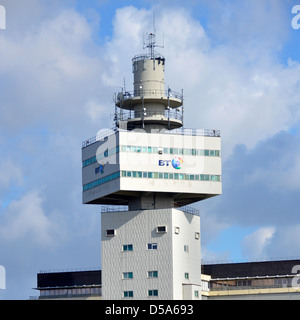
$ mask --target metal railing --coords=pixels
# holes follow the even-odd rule
[[[206,129],[187,129],[181,128],[179,129],[169,130],[156,132],[156,131],[152,133],[155,134],[166,134],[183,135],[194,136],[215,137],[221,137],[221,133],[220,130]],[[96,136],[86,140],[82,142],[82,148],[84,148],[92,144],[118,132],[136,132],[134,131],[116,128],[112,129],[103,130],[100,134]]]
[[[138,61],[152,59],[159,59],[163,61],[164,60],[166,59],[160,54],[156,53],[149,54],[151,53],[148,54],[143,54],[135,55],[133,59],[132,60],[133,63]]]
[[[151,210],[170,209],[170,207],[159,208],[155,208],[151,205],[144,205],[140,207],[133,207],[129,208],[128,206],[102,206],[101,209],[101,213],[120,212],[126,212],[132,210],[132,211],[139,210]],[[194,215],[200,216],[200,210],[196,208],[190,206],[176,207],[177,206],[173,207],[172,208],[176,209],[185,213],[188,213]]]
[[[117,121],[126,121],[139,118],[142,119],[146,120],[153,119],[164,120],[173,119],[178,120],[182,122],[183,118],[182,114],[178,111],[169,110],[165,110],[163,114],[159,112],[145,111],[122,111],[118,113],[115,113],[115,117],[114,120]]]
[[[117,95],[117,102],[119,102],[135,98],[145,99],[154,97],[155,98],[166,98],[164,99],[170,98],[174,98],[183,101],[183,95],[184,94],[173,91],[170,89],[166,90],[148,89],[149,90],[141,89],[137,89],[139,90],[129,91],[124,92],[126,93],[120,92]]]
[[[225,291],[242,290],[251,290],[266,289],[270,289],[289,288],[294,288],[290,285],[281,285],[277,284],[271,285],[271,284],[269,285],[251,286],[224,286],[209,288],[209,291],[213,291],[211,292],[218,291]]]

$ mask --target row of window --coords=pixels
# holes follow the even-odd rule
[[[104,158],[108,157],[117,153],[121,150],[123,152],[135,152],[139,153],[158,154],[181,155],[203,156],[214,157],[220,157],[220,151],[218,150],[199,149],[179,148],[167,148],[151,147],[137,146],[125,145],[121,145],[113,148],[105,150],[103,153],[100,153],[93,157],[83,161],[83,168],[97,162],[101,162]]]
[[[131,171],[120,171],[104,177],[87,184],[83,186],[83,191],[86,191],[108,182],[112,180],[120,178],[120,176],[124,177],[156,179],[181,180],[198,181],[202,181],[221,182],[221,175],[215,175],[199,174],[201,175],[178,173],[171,173],[153,172]]]
[[[133,245],[131,244],[125,244],[127,245],[123,245],[122,250],[124,252],[133,251]],[[150,250],[157,250],[157,243],[148,243],[147,245],[147,249]],[[189,246],[185,244],[183,248],[184,252],[189,253]],[[196,232],[195,235],[195,239],[198,240],[200,239],[200,233]]]
[[[220,157],[220,152],[219,150],[215,150],[188,148],[157,147],[143,146],[121,145],[119,149],[123,152],[135,152],[139,153],[160,154],[181,155],[203,156]]]
[[[147,274],[147,278],[149,279],[158,278],[158,271],[154,270],[156,271],[148,271]],[[123,279],[133,279],[133,272],[123,272],[122,280]]]
[[[148,290],[148,295],[149,299],[151,297],[158,297],[158,290],[156,289],[151,289],[153,290]],[[123,291],[123,298],[134,298],[134,294],[133,291]],[[194,296],[197,298],[199,298],[199,291],[197,290],[194,291]]]
[[[133,245],[131,244],[125,244],[127,245],[123,245],[122,250],[123,252],[132,251],[133,251]],[[148,243],[147,245],[147,249],[150,250],[157,250],[157,243]]]
[[[97,161],[99,162],[105,158],[113,155],[117,153],[119,153],[119,146],[117,146],[111,149],[107,149],[102,153],[98,153],[97,156],[95,156],[84,161],[83,162],[83,168],[92,164],[96,163]]]
[[[123,291],[123,298],[134,298],[134,294],[133,291]],[[158,290],[156,289],[151,289],[153,290],[148,290],[148,297],[158,297]]]
[[[120,178],[120,171],[114,173],[99,179],[92,182],[84,185],[83,187],[83,191],[86,191],[91,189],[108,182],[112,180],[114,180]]]
[[[41,297],[50,296],[63,296],[70,297],[86,295],[96,295],[101,296],[102,292],[102,291],[101,287],[86,287],[82,288],[62,288],[56,289],[58,288],[52,289],[42,290],[40,291],[40,295]]]
[[[221,180],[221,175],[195,174],[173,173],[153,172],[131,171],[122,171],[121,174],[122,177],[142,178],[159,179],[181,180],[200,181],[209,181],[220,182]]]

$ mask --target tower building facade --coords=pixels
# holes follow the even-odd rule
[[[155,34],[149,34],[149,53],[135,56],[132,61],[134,80],[132,93],[124,90],[115,95],[115,127],[111,130],[103,130],[98,136],[83,142],[82,151],[82,160],[83,204],[108,205],[102,206],[101,225],[102,299],[201,299],[201,270],[200,217],[199,212],[187,205],[221,194],[222,190],[221,175],[221,139],[219,130],[183,129],[184,112],[182,92],[178,93],[166,88],[164,78],[166,61],[163,56],[155,52]]]

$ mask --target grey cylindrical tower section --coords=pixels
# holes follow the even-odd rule
[[[134,59],[133,62],[134,84],[134,96],[154,97],[165,96],[165,84],[164,80],[165,64],[165,58],[148,59],[139,57],[139,59]]]

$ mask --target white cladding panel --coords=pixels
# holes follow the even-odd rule
[[[188,284],[201,285],[201,266],[200,239],[195,239],[195,233],[200,234],[200,217],[174,209],[161,209],[156,210],[102,213],[101,229],[102,239],[102,285],[103,299],[111,299],[118,300],[123,298],[123,292],[133,292],[133,299],[183,299],[183,291],[182,284]],[[148,290],[157,290],[159,296],[153,297],[148,297]],[[157,233],[157,226],[166,226],[167,233]],[[148,271],[157,271],[157,278],[148,278]],[[158,244],[156,250],[148,250],[148,243]],[[123,245],[132,245],[132,251],[122,251]],[[115,230],[115,236],[106,236],[106,230]],[[123,273],[132,273],[132,279],[123,279]]]
[[[221,170],[221,137],[212,137],[200,136],[157,133],[133,132],[125,131],[114,134],[83,149],[83,163],[94,156],[97,160],[83,167],[82,181],[84,187],[83,202],[86,203],[119,191],[165,192],[170,192],[190,194],[208,195],[217,195],[222,193]],[[181,159],[180,168],[175,168],[171,163],[176,157]],[[218,152],[217,156],[202,155],[204,151]],[[192,154],[195,150],[203,152],[201,154]],[[204,181],[204,174],[210,179]],[[100,165],[104,166],[104,170],[99,170]],[[133,177],[138,171],[140,176]],[[107,181],[102,181],[104,177],[108,177]],[[155,173],[151,177],[147,173]],[[165,174],[157,177],[157,173]],[[131,172],[130,178],[126,172]],[[113,176],[115,172],[119,176]],[[128,152],[127,146],[131,147]],[[184,148],[185,153],[181,154]]]

